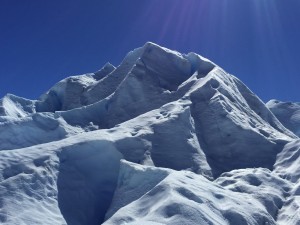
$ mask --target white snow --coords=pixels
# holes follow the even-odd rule
[[[300,166],[299,168],[300,162],[300,139],[296,140],[296,141],[288,143],[280,153],[278,154],[276,162],[274,166],[275,170],[274,171],[278,174],[286,179],[291,181],[294,182],[300,181]]]
[[[111,207],[114,211],[117,206],[127,204],[121,208],[104,223],[105,225],[112,224],[175,224],[229,224],[233,225],[254,224],[276,224],[274,220],[260,202],[247,193],[232,192],[206,179],[200,175],[197,175],[188,171],[175,171],[156,168],[152,168],[136,165],[122,161],[117,189]],[[110,210],[106,216],[110,217]]]
[[[53,141],[58,140],[80,133],[84,132],[83,128],[71,126],[65,122],[63,118],[56,117],[51,113],[35,113],[34,115],[18,119],[10,119],[6,121],[0,123],[0,150],[14,149],[32,146],[38,144],[45,143]]]
[[[270,100],[266,105],[272,112],[280,121],[281,123],[297,135],[300,136],[300,103],[284,102],[283,102],[276,100]]]
[[[9,120],[10,117],[15,118],[19,118],[24,117],[30,114],[35,112],[35,101],[33,101],[16,96],[11,94],[8,94],[1,99],[0,100],[0,121]]]
[[[74,225],[119,224],[261,224],[300,224],[300,204],[299,191],[300,181],[299,104],[271,101],[266,105],[237,78],[227,73],[217,65],[196,53],[182,54],[149,42],[142,47],[129,52],[119,66],[115,67],[108,62],[98,72],[69,77],[57,83],[37,100],[26,99],[9,94],[0,100],[0,224],[65,224]]]
[[[290,193],[290,197],[285,201],[285,203],[279,213],[277,221],[279,225],[297,225],[299,224],[300,216],[300,184],[298,181],[298,184],[292,189]]]

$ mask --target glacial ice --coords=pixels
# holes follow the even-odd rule
[[[183,54],[148,42],[143,46],[128,53],[120,65],[116,67],[107,62],[98,72],[68,77],[56,84],[35,101],[9,94],[0,99],[0,224],[67,224],[71,225],[122,224],[262,224],[300,224],[300,171],[299,167],[300,151],[299,137],[300,125],[298,118],[299,103],[283,103],[273,100],[265,104],[235,76],[229,74],[217,65],[196,53]]]

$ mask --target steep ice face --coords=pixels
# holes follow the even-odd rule
[[[140,63],[142,66],[144,71],[147,70],[148,74],[152,75],[157,82],[158,87],[167,89],[168,90],[174,90],[193,73],[197,71],[202,77],[215,67],[215,64],[204,58],[194,53],[190,53],[186,55],[167,49],[150,42],[148,42],[143,47],[135,49],[126,56],[120,65],[116,68],[108,62],[102,69],[93,74],[90,74],[68,78],[58,83],[45,94],[41,98],[41,102],[37,103],[38,107],[38,111],[55,111],[68,110],[82,106],[92,104],[104,99],[113,93],[126,77],[136,67],[137,71]]]
[[[60,159],[59,172],[57,180],[58,194],[58,201],[60,209],[68,225],[69,224],[87,224],[96,225],[101,223],[104,219],[105,214],[111,202],[112,197],[117,184],[117,180],[119,169],[120,160],[122,157],[121,153],[117,151],[111,143],[106,141],[92,141],[87,143],[83,142],[78,145],[69,146],[63,149],[59,154]]]
[[[87,75],[74,76],[67,78],[63,80],[58,83],[53,87],[45,94],[41,96],[39,101],[37,102],[36,107],[38,112],[52,112],[64,110],[68,110],[74,108],[80,107],[84,105],[83,102],[82,95],[86,88],[96,82],[96,81],[92,74],[85,74]]]
[[[114,214],[120,209],[125,206],[137,200],[141,197],[146,193],[150,191],[159,183],[167,177],[172,171],[167,169],[162,169],[154,167],[147,166],[143,167],[139,165],[127,162],[129,161],[122,160],[118,180],[118,184],[110,207],[106,214],[106,220]],[[147,179],[144,179],[146,175]]]
[[[106,98],[92,105],[82,108],[75,109],[68,112],[61,112],[62,116],[71,124],[75,124],[83,121],[87,122],[86,118],[103,128],[109,128],[149,111],[158,108],[167,103],[178,99],[184,96],[196,79],[190,79],[192,68],[192,63],[183,55],[163,48],[152,43],[147,43],[143,48],[137,49],[128,55],[117,69],[99,82],[104,85],[92,96]],[[82,115],[80,119],[74,119],[74,115],[78,116]],[[116,81],[119,81],[121,71],[122,73],[121,80],[115,84]],[[90,88],[90,93],[96,86]],[[158,56],[160,56],[161,61],[158,61]],[[194,62],[197,57],[195,56]]]
[[[191,74],[195,73],[197,74],[197,78],[201,78],[204,77],[217,66],[217,65],[212,62],[209,60],[195,53],[189,53],[186,55],[183,56],[191,63]]]
[[[117,68],[111,64],[109,62],[105,64],[99,71],[95,72],[93,77],[97,80],[100,80],[112,72]]]
[[[153,165],[160,167],[171,168],[177,170],[190,170],[208,177],[212,178],[212,172],[205,155],[201,147],[197,138],[193,119],[191,116],[189,107],[190,101],[181,101],[167,104],[157,110],[152,111],[119,125],[118,127],[108,130],[112,136],[118,137],[118,133],[112,132],[117,130],[131,134],[127,137],[116,141],[116,146],[122,153],[127,160],[146,165]]]
[[[145,73],[149,73],[156,78],[158,88],[159,87],[171,91],[177,90],[178,86],[190,77],[192,70],[192,66],[190,62],[181,54],[161,47],[152,43],[147,43],[144,47],[144,51],[140,58],[140,62],[145,69]],[[162,63],[156,63],[160,61]]]
[[[0,218],[1,224],[87,224],[96,225],[101,223],[110,204],[115,189],[117,184],[120,160],[123,156],[117,151],[112,142],[95,138],[86,138],[75,138],[54,143],[54,142],[28,148],[8,151],[0,151],[1,160],[0,163],[0,177],[1,209]]]
[[[271,111],[285,127],[289,129],[297,135],[300,136],[300,103],[284,102],[283,102],[276,100],[270,100],[266,105]]]
[[[283,127],[258,98],[239,81],[235,78],[225,73],[220,69],[215,69],[202,79],[192,88],[189,94],[192,102],[191,107],[191,113],[195,121],[196,133],[201,147],[204,151],[209,163],[213,170],[216,177],[223,172],[238,168],[257,167],[266,167],[271,169],[275,161],[277,153],[282,149],[284,144],[296,137],[289,131]]]
[[[143,50],[142,48],[138,48],[128,53],[119,66],[112,71],[94,84],[87,88],[85,92],[83,93],[83,97],[85,100],[85,105],[87,105],[92,104],[104,99],[114,93],[114,92],[127,75],[134,65],[136,61],[140,56]]]

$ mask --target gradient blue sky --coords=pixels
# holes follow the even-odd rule
[[[186,53],[192,51],[196,52],[210,59],[221,66],[228,72],[238,77],[265,101],[274,98],[282,100],[300,101],[300,0],[294,0],[137,0],[0,0],[0,96],[11,93],[28,98],[34,99],[46,91],[54,84],[67,76],[96,71],[108,61],[117,66],[127,52],[142,45],[147,41],[155,42],[166,47]]]

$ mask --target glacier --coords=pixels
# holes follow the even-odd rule
[[[60,81],[34,101],[9,94],[0,99],[0,224],[66,224],[70,225],[123,224],[229,224],[235,225],[252,224],[262,225],[269,224],[291,225],[300,223],[300,143],[299,139],[300,125],[300,103],[282,102],[272,99],[266,104],[236,77],[230,74],[211,61],[195,53],[183,54],[148,41],[144,46],[129,52],[118,67],[107,62],[99,71],[69,77]]]

